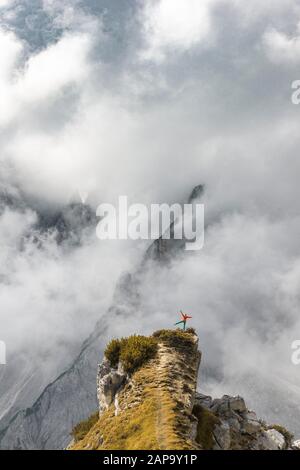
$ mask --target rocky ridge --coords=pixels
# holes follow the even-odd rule
[[[158,450],[174,449],[239,450],[276,450],[299,449],[299,442],[293,442],[293,436],[281,425],[269,425],[259,419],[254,411],[248,409],[242,397],[225,395],[221,398],[215,399],[196,391],[198,371],[202,354],[198,349],[198,337],[192,329],[184,333],[180,331],[163,330],[152,335],[159,341],[156,356],[131,375],[126,372],[121,361],[113,368],[106,356],[98,367],[97,380],[97,393],[99,408],[99,416],[85,435],[73,441],[69,448],[73,450],[135,449]]]

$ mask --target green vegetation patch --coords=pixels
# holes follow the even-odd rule
[[[178,330],[160,330],[153,333],[153,337],[163,342],[166,346],[171,347],[182,349],[190,348],[194,344],[194,340],[195,330],[190,328],[185,331],[177,329]]]
[[[81,422],[76,425],[73,429],[71,433],[72,437],[74,438],[75,442],[77,442],[83,439],[96,423],[98,422],[99,418],[99,412],[97,411],[91,415],[88,419]]]
[[[157,349],[157,339],[150,337],[135,335],[127,338],[114,339],[109,343],[104,353],[109,362],[112,367],[116,367],[119,361],[121,362],[124,368],[125,372],[131,374],[156,355]]]
[[[120,357],[122,340],[118,339],[112,339],[108,344],[106,348],[104,353],[106,357],[109,361],[111,367],[117,367]]]

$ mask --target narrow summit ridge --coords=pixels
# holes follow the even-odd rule
[[[254,411],[248,410],[242,397],[225,395],[219,400],[196,392],[198,372],[201,360],[201,353],[198,349],[198,337],[194,329],[183,330],[161,330],[148,337],[140,336],[112,340],[107,346],[104,359],[98,367],[97,380],[97,392],[99,408],[88,420],[78,424],[73,431],[73,440],[67,449],[72,450],[199,450],[203,449],[220,450],[238,449],[261,450],[279,450],[296,448],[298,443],[292,442],[293,436],[282,426],[274,425],[270,426],[258,418]]]

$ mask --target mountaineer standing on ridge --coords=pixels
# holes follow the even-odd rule
[[[192,317],[185,314],[181,311],[180,310],[181,315],[183,319],[184,320],[182,320],[174,324],[177,325],[178,325],[182,323],[183,325],[183,329],[185,332],[186,328],[186,323],[187,319],[191,319]]]

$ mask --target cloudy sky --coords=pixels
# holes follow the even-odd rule
[[[137,263],[144,246],[122,243],[99,243],[94,231],[85,237],[79,247],[59,246],[52,234],[43,235],[42,248],[32,238],[39,212],[65,207],[81,190],[89,193],[88,203],[95,209],[100,202],[114,202],[123,193],[133,202],[181,202],[187,198],[194,185],[201,183],[206,185],[205,205],[208,227],[204,249],[199,253],[176,260],[170,268],[147,273],[143,293],[143,309],[139,314],[139,331],[151,332],[152,328],[171,325],[179,307],[191,312],[202,342],[206,367],[216,369],[215,390],[223,393],[233,379],[251,401],[255,395],[244,383],[245,373],[263,375],[276,389],[278,380],[300,396],[299,368],[291,364],[291,343],[300,336],[299,297],[300,293],[299,198],[299,107],[291,103],[292,82],[300,78],[300,4],[295,0],[134,0],[21,0],[0,0],[0,188],[3,194],[13,194],[19,204],[2,210],[0,217],[0,333],[10,352],[35,356],[37,350],[51,360],[51,367],[56,368],[54,349],[63,352],[67,361],[107,308],[119,273]],[[208,379],[204,386],[210,391],[211,384]]]

